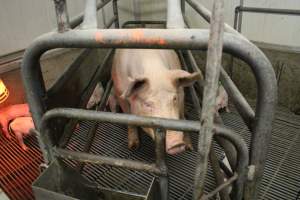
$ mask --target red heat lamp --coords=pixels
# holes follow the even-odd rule
[[[1,78],[0,81],[0,103],[2,103],[8,98],[9,94],[9,92],[4,83]]]

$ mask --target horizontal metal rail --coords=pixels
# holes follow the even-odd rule
[[[199,122],[197,121],[178,120],[170,119],[147,117],[143,117],[127,114],[122,114],[106,112],[100,112],[69,108],[57,108],[46,112],[42,119],[40,138],[43,142],[44,139],[50,132],[49,122],[54,119],[61,118],[65,118],[97,121],[121,124],[132,125],[144,127],[150,127],[164,130],[168,129],[171,130],[199,132],[201,127]],[[234,191],[236,195],[241,195],[243,190],[243,186],[247,176],[247,168],[249,161],[249,157],[247,145],[241,137],[225,127],[214,125],[213,128],[213,133],[231,142],[238,152],[238,159],[236,172],[240,175],[235,183],[237,187],[237,191]],[[84,162],[88,158],[89,158],[88,162],[101,162],[102,157],[92,156],[93,159],[90,159],[89,154],[76,152],[68,159],[73,159]],[[48,151],[48,155],[53,156],[60,156],[52,150],[54,145],[51,141],[47,141],[45,144]],[[160,167],[160,170],[164,171],[162,167],[167,166],[163,163],[161,163],[163,159],[162,154],[158,149],[157,155],[159,162],[157,163]],[[156,131],[156,135],[161,132],[160,131]],[[140,166],[137,169],[144,170]],[[160,135],[160,138],[157,143],[162,140]],[[127,168],[130,164],[126,163]],[[48,160],[52,160],[54,158],[49,158]]]
[[[64,149],[58,148],[54,148],[53,151],[53,155],[59,158],[73,160],[81,162],[88,163],[104,165],[108,165],[116,167],[130,169],[140,171],[145,171],[151,173],[153,173],[159,175],[164,175],[162,171],[158,168],[157,168],[155,164],[149,164],[137,161],[133,161],[119,158],[113,158],[105,156],[95,155],[87,153],[81,152],[76,152]]]
[[[282,9],[271,8],[267,8],[249,7],[239,6],[235,8],[236,12],[247,12],[258,13],[271,14],[288,15],[300,15],[300,10]]]

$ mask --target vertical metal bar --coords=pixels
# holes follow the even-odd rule
[[[238,32],[242,33],[241,32],[242,27],[243,13],[242,12],[239,13],[238,28]],[[240,0],[240,7],[243,7],[244,5],[244,0]]]
[[[68,12],[67,11],[67,7],[66,0],[54,0],[56,12],[57,24],[58,28],[58,32],[62,33],[70,29],[69,18]]]
[[[155,140],[156,148],[155,146],[156,158],[156,164],[163,174],[168,174],[168,170],[165,159],[166,159],[165,145],[166,135],[166,131],[160,128],[157,128],[155,131]],[[159,178],[159,182],[160,190],[161,200],[168,200],[168,196],[169,192],[168,187],[168,175],[166,176],[160,176]]]
[[[213,124],[215,109],[215,102],[217,93],[219,77],[221,66],[223,44],[224,20],[223,12],[224,6],[224,0],[215,0],[214,2],[210,30],[210,40],[208,44],[207,62],[206,69],[206,74],[205,78],[206,84],[204,88],[203,100],[203,104],[200,123],[201,123],[201,127],[199,136],[197,164],[196,169],[194,188],[193,196],[194,200],[198,200],[202,196],[204,187],[204,183],[207,171],[208,159],[209,151],[210,151],[213,134],[212,132],[213,128]]]
[[[168,3],[167,14],[167,28],[184,28],[184,21],[182,15],[181,5],[181,1],[179,0],[168,0],[167,3]]]
[[[97,18],[97,4],[96,0],[86,0],[85,10],[84,14],[84,18],[82,26],[82,29],[89,29],[96,28],[98,27]]]
[[[112,4],[113,2],[113,11],[115,18],[116,16],[115,24],[115,28],[119,28],[119,20],[118,9],[117,0],[113,0]]]
[[[224,174],[222,174],[221,169],[219,165],[218,159],[215,151],[213,146],[212,144],[209,156],[210,161],[212,169],[212,170],[215,176],[216,185],[219,186],[223,184],[224,184]],[[221,199],[222,200],[230,200],[229,193],[227,188],[225,188],[219,192]]]

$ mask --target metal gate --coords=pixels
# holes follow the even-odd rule
[[[219,192],[222,199],[256,199],[257,192],[264,168],[271,132],[272,123],[277,96],[277,89],[274,71],[268,59],[257,47],[229,26],[223,22],[223,0],[215,0],[212,14],[204,7],[195,0],[168,0],[168,12],[166,24],[167,29],[119,29],[119,21],[117,0],[104,0],[98,4],[93,0],[87,0],[84,13],[69,21],[66,0],[54,0],[57,18],[57,31],[45,34],[36,39],[25,52],[22,64],[22,74],[28,100],[45,162],[49,167],[41,176],[37,183],[41,183],[53,177],[66,186],[59,189],[52,185],[48,186],[39,185],[42,189],[37,189],[35,194],[39,193],[38,198],[58,198],[66,199],[66,194],[59,196],[54,194],[66,190],[72,190],[73,198],[96,198],[96,193],[101,193],[107,199],[124,198],[121,194],[110,195],[105,189],[92,184],[80,177],[76,179],[72,170],[68,169],[61,160],[68,159],[84,163],[91,163],[148,172],[158,175],[158,184],[159,198],[168,200],[168,167],[165,161],[165,130],[169,129],[190,132],[197,132],[199,140],[193,195],[194,199],[207,199]],[[54,89],[46,91],[39,62],[43,53],[56,48],[136,48],[177,49],[183,65],[187,70],[195,71],[199,69],[190,50],[207,50],[207,62],[203,95],[201,108],[197,92],[200,86],[196,85],[190,89],[194,105],[201,117],[199,121],[162,119],[158,118],[141,117],[128,114],[116,114],[98,111],[91,111],[75,108],[60,108],[64,107],[82,107],[86,98],[78,100],[66,99],[57,100],[63,86],[63,80],[67,73],[57,82]],[[64,148],[66,138],[70,137],[78,120],[88,120],[155,128],[156,163],[149,163],[115,158],[68,150]],[[213,109],[219,77],[221,81],[242,118],[252,133],[250,151],[248,152],[247,145],[239,135],[219,124],[213,124],[214,117]],[[254,112],[221,65],[222,50],[246,62],[251,67],[257,83],[257,104]],[[215,173],[219,186],[211,193],[203,195],[204,182],[207,171],[208,158],[213,137],[222,146],[229,160],[234,173],[225,183],[221,174]],[[198,13],[211,24],[210,30],[196,29],[189,29],[188,22],[185,16],[185,6],[186,2]],[[96,12],[112,1],[114,17],[107,23],[107,28],[114,24],[116,29],[97,29]],[[91,94],[91,89],[107,68],[107,64],[113,54],[112,49],[103,60],[102,65],[95,71],[90,83],[81,93],[85,97]],[[108,79],[105,93],[97,109],[102,111],[112,85],[112,81]],[[162,22],[140,22],[126,22],[125,27],[131,24],[158,24]],[[222,191],[231,184],[233,189],[230,195]],[[94,134],[90,133],[85,149],[88,149]],[[217,161],[212,167],[217,171],[220,167]],[[80,30],[74,28],[82,23]]]

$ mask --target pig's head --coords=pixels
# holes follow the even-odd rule
[[[202,76],[198,73],[191,73],[181,70],[169,70],[165,73],[156,73],[152,76],[132,78],[128,87],[122,95],[121,97],[128,101],[131,113],[141,116],[155,117],[175,119],[179,119],[183,117],[184,97],[183,87],[187,87]],[[183,132],[168,130],[166,134],[166,150],[168,154],[176,154],[185,151],[185,144],[183,138]],[[154,139],[155,135],[153,128],[142,128]]]

